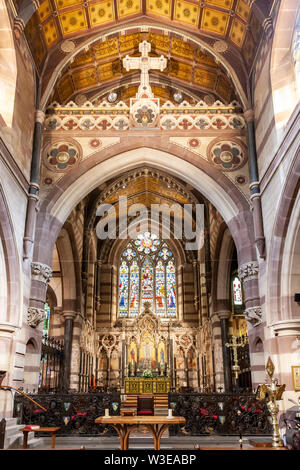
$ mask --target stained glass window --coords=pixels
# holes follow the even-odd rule
[[[144,302],[149,302],[153,311],[161,317],[176,316],[176,272],[173,254],[166,242],[162,240],[154,233],[149,232],[145,232],[138,235],[137,238],[129,242],[121,257],[119,275],[119,315],[132,317],[137,316],[143,309]]]
[[[49,331],[50,313],[50,308],[47,302],[44,305],[45,316],[43,326],[43,335],[48,335]]]

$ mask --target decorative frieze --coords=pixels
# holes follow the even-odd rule
[[[253,306],[255,307],[250,307],[248,308],[244,311],[245,317],[248,322],[252,324],[252,326],[256,326],[262,323],[262,307],[260,306]]]
[[[27,314],[27,324],[33,328],[35,328],[43,321],[45,317],[45,313],[44,309],[37,308],[33,307],[28,307]]]
[[[244,264],[239,268],[238,273],[240,279],[242,283],[249,281],[249,280],[258,279],[259,267],[258,262],[256,261],[252,261]]]
[[[34,262],[32,263],[31,264],[31,269],[32,279],[37,280],[46,284],[48,283],[52,276],[52,269],[47,265],[38,262]]]

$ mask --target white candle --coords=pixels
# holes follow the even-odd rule
[[[168,417],[172,417],[172,409],[168,409]]]
[[[109,409],[105,409],[105,417],[108,417],[109,415]]]

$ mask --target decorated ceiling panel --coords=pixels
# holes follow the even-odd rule
[[[244,55],[247,64],[250,65],[255,53],[255,49],[262,32],[262,15],[259,19],[256,14],[251,10],[247,0],[208,0],[204,1],[194,0],[89,0],[44,0],[27,24],[25,31],[34,57],[39,68],[42,66],[48,51],[52,52],[55,45],[68,38],[80,38],[84,35],[127,21],[132,18],[143,17],[147,16],[160,19],[173,26],[180,25],[188,30],[201,32],[204,36],[210,37],[223,38]],[[132,49],[132,44],[126,45],[128,37],[124,43],[124,48],[120,45],[121,51]],[[136,38],[137,44],[140,40]],[[107,53],[106,58],[111,54]]]
[[[122,59],[127,54],[139,56],[138,45],[144,38],[151,43],[153,56],[163,55],[168,59],[166,70],[151,75],[152,79],[157,76],[164,77],[175,89],[174,78],[177,84],[183,83],[195,91],[203,91],[210,92],[223,101],[228,102],[235,98],[233,85],[221,66],[217,64],[212,56],[205,52],[178,38],[154,33],[137,33],[111,38],[106,41],[94,43],[89,49],[79,53],[65,69],[57,83],[54,93],[51,97],[51,101],[62,103],[74,99],[77,94],[105,85],[110,81],[114,83],[123,77],[138,76],[140,71],[132,70],[128,72],[123,67]],[[166,99],[170,99],[169,95]]]

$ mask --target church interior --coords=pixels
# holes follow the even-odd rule
[[[37,449],[86,447],[93,438],[93,448],[126,450],[132,445],[160,449],[230,448],[300,450],[300,0],[0,0],[0,449]]]

